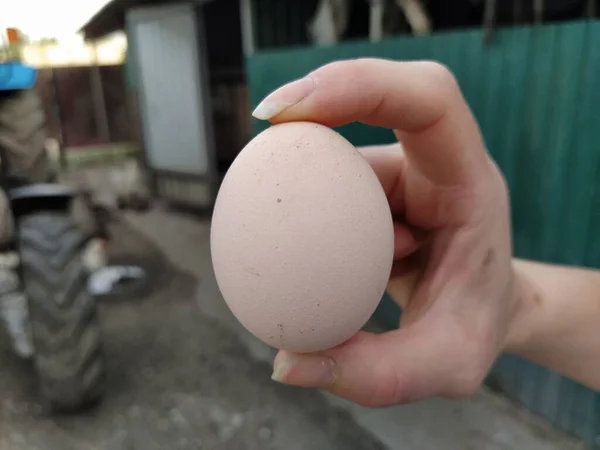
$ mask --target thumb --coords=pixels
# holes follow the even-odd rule
[[[442,384],[448,369],[448,355],[444,356],[445,346],[435,345],[431,338],[419,334],[416,325],[378,335],[361,332],[345,343],[333,349],[317,354],[295,354],[281,350],[275,358],[273,380],[287,384],[324,389],[334,394],[366,407],[380,407],[411,402],[430,396],[441,395],[444,389]]]

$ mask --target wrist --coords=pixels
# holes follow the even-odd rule
[[[503,350],[505,352],[515,354],[523,354],[527,346],[531,341],[535,331],[533,319],[536,315],[535,310],[536,310],[541,298],[525,267],[527,263],[515,260],[512,261],[512,269],[513,272],[509,303],[510,307],[508,328]]]

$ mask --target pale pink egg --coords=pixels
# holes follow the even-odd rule
[[[373,313],[385,290],[393,260],[393,224],[388,202],[376,175],[361,154],[341,135],[327,127],[309,122],[296,122],[272,126],[257,136],[241,151],[224,178],[216,202],[212,219],[211,240],[212,259],[217,282],[227,304],[240,323],[257,337],[271,346],[296,352],[315,352],[331,348],[346,341],[359,331]]]

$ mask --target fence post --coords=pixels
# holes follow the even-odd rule
[[[242,40],[244,55],[247,57],[251,56],[255,50],[255,46],[254,19],[253,15],[254,15],[252,0],[240,0],[240,14],[242,33]]]
[[[104,95],[102,77],[101,78],[100,68],[98,64],[97,49],[96,43],[93,43],[92,46],[94,54],[93,62],[90,68],[90,81],[93,105],[96,124],[100,139],[106,143],[110,142],[110,133],[106,105]]]
[[[54,107],[59,130],[59,151],[60,165],[64,170],[67,166],[66,149],[68,142],[68,138],[66,134],[65,125],[64,109],[61,103],[60,88],[56,72],[56,68],[52,67],[50,70],[52,89]]]
[[[383,0],[370,0],[370,7],[369,40],[372,42],[380,42],[383,37],[383,26],[384,4]]]

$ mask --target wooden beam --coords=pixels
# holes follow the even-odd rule
[[[422,5],[419,0],[397,0],[397,5],[402,9],[407,20],[412,30],[414,35],[423,35],[430,34],[432,29],[431,22],[424,7]]]
[[[383,24],[384,8],[384,4],[383,0],[370,0],[370,13],[369,36],[369,40],[372,42],[380,42],[383,38]]]
[[[251,56],[255,51],[256,47],[254,29],[253,0],[240,0],[240,10],[242,42],[244,54],[247,57]]]
[[[103,142],[110,142],[110,133],[107,110],[104,95],[103,83],[99,66],[96,59],[89,69],[92,98],[94,114],[96,122],[97,129],[99,136]],[[93,51],[96,51],[95,46]],[[97,57],[96,52],[95,55]]]
[[[534,0],[534,22],[536,25],[540,25],[543,23],[544,1],[545,0]]]
[[[491,39],[495,25],[497,4],[496,0],[486,0],[485,2],[483,26],[484,26],[484,42],[488,43]]]

